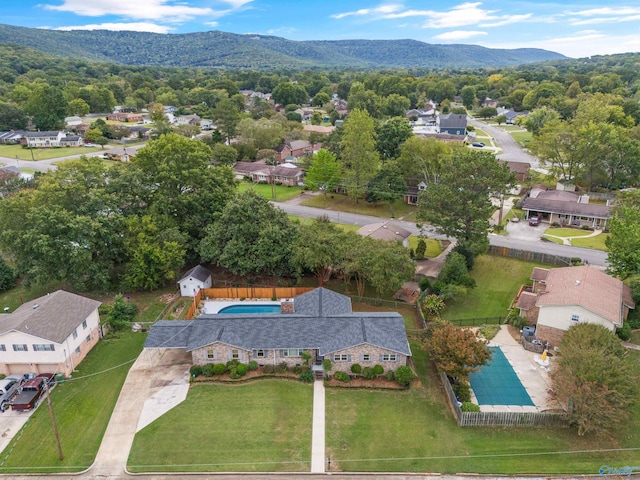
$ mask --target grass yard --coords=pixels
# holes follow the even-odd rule
[[[602,233],[593,237],[572,239],[571,242],[572,246],[586,248],[594,249],[604,251],[609,251],[605,243],[606,239],[610,235],[607,233]]]
[[[631,336],[630,343],[637,344],[635,345],[640,345],[640,330],[637,330],[633,331]]]
[[[548,228],[545,232],[545,234],[553,235],[553,236],[565,238],[570,237],[576,237],[588,235],[592,234],[594,232],[579,229],[567,228]]]
[[[140,333],[125,332],[116,337],[100,341],[80,365],[72,380],[57,386],[51,394],[64,456],[64,460],[59,462],[48,409],[45,401],[37,410],[0,456],[0,473],[49,472],[70,472],[83,470],[91,465],[96,455],[117,399],[130,367],[141,351],[145,335]]]
[[[384,218],[391,218],[391,212],[388,202],[380,202],[372,204],[361,199],[357,204],[353,198],[340,194],[332,194],[327,196],[326,201],[323,195],[316,195],[303,202],[301,205],[332,210],[374,216]],[[394,217],[397,218],[403,217],[403,220],[411,221],[415,220],[415,215],[416,207],[408,205],[399,200],[394,202],[393,209]]]
[[[482,255],[476,258],[475,265],[470,275],[476,280],[477,286],[469,290],[466,296],[454,301],[446,301],[447,305],[442,314],[443,318],[449,320],[500,317],[506,316],[508,310],[520,286],[528,282],[533,268],[541,265],[537,263],[490,255]]]
[[[334,222],[335,226],[347,232],[357,232],[362,226],[337,223]],[[293,215],[287,215],[291,220],[296,221],[303,225],[308,225],[312,223],[314,219],[312,218],[306,218],[300,217]]]
[[[438,256],[443,250],[442,244],[439,240],[431,238],[425,238],[427,248],[426,250],[425,257],[429,258],[433,258]],[[415,235],[411,235],[409,238],[409,248],[415,251],[418,245],[419,237]]]
[[[448,474],[463,472],[502,474],[597,474],[601,465],[621,466],[637,464],[640,435],[638,427],[640,410],[636,409],[634,420],[613,438],[579,438],[573,429],[551,428],[459,428],[443,395],[440,382],[423,351],[412,341],[415,365],[423,385],[407,391],[364,391],[340,389],[328,389],[326,399],[327,422],[326,429],[327,454],[336,470],[351,472],[363,471],[398,472],[438,472]],[[603,448],[636,448],[630,451],[616,452],[609,451],[577,453],[582,450],[598,450]]]
[[[45,285],[34,285],[27,289],[21,284],[7,291],[0,293],[0,312],[6,307],[9,307],[11,312],[18,308],[21,304],[59,289],[67,289],[68,287],[62,282],[52,282]]]
[[[543,237],[552,242],[560,244],[563,244],[562,238],[577,237],[569,240],[572,246],[594,249],[605,251],[608,250],[605,244],[606,238],[610,235],[605,233],[601,233],[595,236],[587,237],[594,232],[579,229],[569,228],[550,228],[545,231]],[[553,237],[561,237],[560,239]]]
[[[511,131],[513,132],[509,132],[513,138],[520,146],[524,146],[530,142],[532,138],[532,134],[530,132],[526,131]]]
[[[30,149],[24,148],[20,145],[0,145],[0,156],[31,161],[32,157],[31,153],[33,153],[33,159],[37,161],[69,156],[72,155],[85,154],[102,150],[98,147],[94,148],[82,147],[45,148],[36,148]]]
[[[275,192],[276,201],[283,202],[291,199],[299,195],[303,191],[302,187],[292,187],[280,185],[276,185]],[[238,191],[243,192],[250,189],[255,191],[270,201],[272,198],[272,186],[268,184],[261,184],[242,182],[238,186]]]
[[[261,380],[238,385],[193,384],[185,401],[139,432],[134,440],[127,467],[133,472],[148,471],[226,471],[245,472],[310,471],[313,389],[312,385],[283,380]]]

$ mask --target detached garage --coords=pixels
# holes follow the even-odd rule
[[[184,297],[194,297],[199,289],[210,288],[212,284],[211,271],[200,265],[198,265],[187,272],[178,282],[181,294]]]

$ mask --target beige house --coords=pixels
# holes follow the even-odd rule
[[[331,372],[340,371],[350,373],[352,364],[359,364],[363,367],[373,367],[379,363],[386,372],[405,365],[411,355],[402,316],[395,312],[352,312],[350,298],[324,288],[318,288],[282,303],[280,314],[205,314],[192,321],[160,321],[151,327],[144,348],[179,348],[191,352],[193,364],[224,363],[234,359],[244,364],[254,360],[260,365],[277,365],[283,363],[292,366],[304,364],[302,352],[308,352],[314,365],[321,370],[323,360],[328,359],[333,363]]]
[[[532,277],[534,284],[532,292],[522,292],[516,304],[522,315],[536,325],[536,337],[555,346],[559,344],[564,332],[574,325],[582,322],[601,324],[614,333],[617,328],[622,327],[630,309],[635,307],[629,287],[619,280],[592,267],[580,266],[549,269],[535,268]]]
[[[33,373],[63,373],[66,377],[71,373],[98,341],[100,337],[98,308],[101,302],[64,291],[60,290],[23,304],[12,313],[0,314],[0,373],[7,375]]]

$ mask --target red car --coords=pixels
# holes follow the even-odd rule
[[[533,216],[529,218],[529,225],[532,226],[537,226],[540,224],[540,220],[538,216]]]

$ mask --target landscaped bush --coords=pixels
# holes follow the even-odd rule
[[[553,228],[561,228],[561,224],[557,222],[552,222],[554,223],[551,223],[550,227]]]
[[[234,380],[237,379],[241,378],[242,375],[238,372],[238,366],[233,366],[229,371],[229,377]]]
[[[238,365],[240,363],[239,360],[235,359],[231,360],[226,363],[227,368],[231,368]]]
[[[427,247],[425,240],[421,237],[418,241],[415,252],[416,257],[419,259],[423,259],[425,256],[426,251]]]
[[[242,363],[236,366],[236,372],[241,376],[243,376],[247,374],[248,369],[248,365]]]
[[[362,368],[360,364],[353,364],[351,367],[351,372],[355,374],[359,374],[362,372]]]
[[[190,369],[190,374],[192,377],[196,377],[202,375],[203,371],[203,370],[202,366],[198,365],[192,365]]]
[[[258,364],[257,362],[252,360],[253,361],[250,361],[248,365],[248,369],[251,371],[254,371],[258,369]]]
[[[299,365],[295,365],[292,369],[293,373],[297,374],[301,374],[303,370],[303,367]]]
[[[453,384],[453,389],[456,396],[462,403],[471,401],[471,389],[469,384],[465,382],[460,382],[454,385]]]
[[[406,366],[401,366],[396,369],[395,375],[395,379],[397,383],[404,386],[408,386],[415,376],[414,372],[410,367]]]
[[[262,366],[264,374],[271,374],[275,373],[275,367],[276,366],[269,364]]]
[[[483,337],[487,340],[489,340],[493,339],[500,330],[500,326],[495,324],[491,324],[493,325],[484,325],[480,327],[480,332]]]
[[[227,371],[227,367],[224,363],[213,364],[213,370],[214,374],[218,375],[222,375],[223,374]]]
[[[376,364],[373,368],[373,370],[374,374],[379,375],[383,374],[384,373],[384,369],[381,364]]]
[[[310,370],[304,370],[300,375],[300,380],[306,383],[310,383],[313,382],[314,378],[313,372]]]
[[[346,373],[341,371],[337,371],[336,373],[335,371],[334,378],[337,380],[347,383],[350,381],[350,376]]]
[[[322,364],[325,371],[331,371],[332,367],[332,363],[331,360],[327,359],[324,359]]]
[[[481,411],[480,406],[471,402],[463,402],[461,406],[461,410],[464,412],[479,412]]]
[[[616,333],[619,338],[623,341],[627,341],[631,338],[632,332],[631,326],[630,323],[625,321],[622,328],[616,329]]]
[[[431,290],[432,288],[431,282],[428,277],[425,277],[420,280],[419,285],[421,291]]]
[[[202,374],[206,377],[212,377],[215,373],[216,375],[215,369],[215,365],[213,364],[207,364],[202,367]],[[226,371],[226,366],[225,369]]]
[[[371,367],[365,367],[362,372],[363,378],[367,380],[372,380],[376,378],[376,375],[373,368]]]
[[[286,362],[281,362],[283,363],[278,364],[277,368],[277,372],[282,373],[286,373],[288,370],[288,366]]]
[[[572,257],[570,260],[571,265],[574,266],[578,266],[582,264],[582,259],[579,257]]]
[[[386,379],[389,381],[394,381],[395,379],[395,373],[392,371],[394,370],[389,370],[386,375]]]

